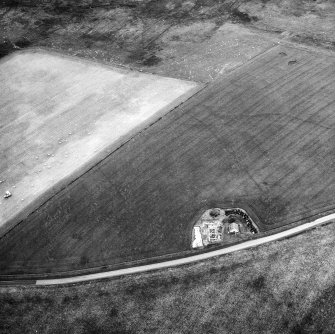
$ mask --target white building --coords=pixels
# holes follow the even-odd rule
[[[235,222],[233,222],[229,224],[228,229],[228,233],[231,234],[236,234],[240,232],[239,225]]]
[[[199,226],[194,226],[193,232],[193,236],[192,247],[195,248],[203,247],[204,246],[203,243],[200,228]]]

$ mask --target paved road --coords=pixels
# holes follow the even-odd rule
[[[335,219],[335,214],[332,214],[313,221],[273,235],[245,242],[240,244],[210,252],[189,257],[164,262],[129,268],[99,273],[85,275],[72,277],[53,279],[46,279],[38,280],[34,283],[37,285],[53,285],[68,284],[101,279],[108,278],[117,277],[130,274],[141,273],[160,269],[173,267],[196,262],[201,260],[205,260],[214,257],[254,247],[285,238],[302,232],[331,221]]]

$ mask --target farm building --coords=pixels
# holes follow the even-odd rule
[[[233,222],[229,224],[228,229],[228,233],[231,234],[236,234],[240,232],[239,226],[238,223],[234,222]]]
[[[219,220],[213,220],[215,221],[205,223],[203,228],[204,232],[207,236],[207,239],[208,243],[214,243],[222,241],[223,227],[222,222]]]
[[[201,248],[215,244],[223,244],[238,240],[243,240],[252,234],[257,233],[257,228],[247,213],[243,210],[238,208],[227,209],[214,208],[205,211],[194,225],[192,233],[192,248]]]
[[[200,228],[199,226],[195,226],[193,230],[193,235],[192,248],[197,248],[205,246],[203,244]]]

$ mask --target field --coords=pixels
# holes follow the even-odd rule
[[[73,286],[53,287],[0,287],[0,332],[4,334],[39,333],[117,333],[121,334],[140,333],[186,333],[237,334],[241,333],[296,334],[334,333],[335,323],[335,309],[334,305],[335,291],[335,225],[331,224],[289,239],[191,265],[156,272]]]
[[[44,193],[52,188],[56,192],[74,178],[74,173],[80,174],[126,141],[137,131],[160,117],[167,111],[191,95],[197,87],[195,83],[145,74],[128,70],[100,65],[96,63],[48,53],[35,51],[19,53],[9,57],[0,63],[0,80],[1,84],[0,99],[1,103],[0,150],[1,154],[0,165],[0,233],[4,233],[17,222],[45,201]],[[2,198],[7,189],[14,195],[9,199]]]
[[[260,228],[263,232],[291,224],[304,222],[333,211],[335,145],[333,128],[335,120],[334,114],[335,62],[334,56],[297,48],[281,46],[272,49],[225,77],[214,82],[115,152],[51,199],[0,240],[1,273],[41,273],[109,265],[188,251],[191,244],[191,230],[196,216],[204,209],[224,205],[250,207],[260,220]]]
[[[335,46],[334,24],[335,16],[335,5],[333,0],[297,0],[293,1],[281,0],[144,0],[79,0],[53,0],[47,1],[25,0],[3,0],[4,5],[0,8],[0,56],[27,47],[42,47],[60,51],[73,55],[101,60],[113,64],[121,64],[153,73],[196,81],[208,82],[247,61],[277,40],[297,41],[334,50]]]

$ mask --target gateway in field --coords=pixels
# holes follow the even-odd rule
[[[125,142],[143,127],[152,123],[167,111],[187,98],[198,89],[198,85],[191,82],[140,73],[132,71],[100,65],[96,63],[43,52],[33,52],[18,53],[0,63],[0,79],[1,83],[0,98],[0,154],[0,234],[4,232],[48,198],[45,192],[58,185],[52,190],[54,194],[60,187],[59,183],[66,178],[82,173]],[[6,191],[10,191],[13,196],[4,198]]]

